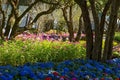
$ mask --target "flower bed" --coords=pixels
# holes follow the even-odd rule
[[[45,36],[44,35],[40,36],[41,35],[27,34],[22,34],[16,37],[16,39],[20,39],[20,40],[4,42],[1,46],[0,44],[0,64],[5,66],[0,66],[0,80],[120,80],[120,59],[115,59],[107,61],[107,63],[102,63],[90,60],[83,60],[85,56],[85,51],[83,47],[81,47],[81,42],[77,44],[78,43],[61,42],[57,41],[52,37],[47,38],[48,41],[43,41]],[[49,61],[57,61],[55,62],[47,62]],[[25,63],[27,62],[32,62],[30,63]],[[42,61],[43,62],[38,62],[38,61]],[[6,64],[10,64],[12,65],[7,65]],[[70,60],[67,59],[72,59]],[[66,61],[63,60],[68,60]],[[62,62],[59,61],[64,61]]]
[[[77,59],[75,60],[69,60],[62,62],[58,63],[48,62],[44,63],[40,62],[32,64],[28,63],[22,66],[19,66],[15,67],[10,65],[4,66],[0,66],[0,80],[119,80],[120,78],[120,59],[115,59],[107,61],[107,63],[105,64],[91,60],[81,60]]]
[[[17,35],[15,39],[28,40],[28,39],[31,40],[46,40],[53,41],[57,40],[58,41],[68,41],[69,35],[68,33],[64,33],[58,34],[54,32],[52,32],[48,33],[50,32],[37,34],[30,33],[26,31],[24,33],[18,35],[18,37]],[[85,34],[81,34],[81,39],[85,38]],[[76,33],[75,32],[74,36],[78,35]]]

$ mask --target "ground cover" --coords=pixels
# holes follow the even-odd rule
[[[33,64],[29,63],[27,63],[21,66],[14,67],[10,65],[4,66],[0,66],[0,80],[119,80],[120,78],[120,59],[116,59],[110,60],[103,64],[103,63],[98,62],[90,60],[82,60],[78,59],[72,60],[68,60],[58,63],[48,62],[44,63],[42,62],[38,62]]]

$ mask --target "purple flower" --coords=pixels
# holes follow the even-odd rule
[[[72,78],[72,80],[77,80],[77,78]]]

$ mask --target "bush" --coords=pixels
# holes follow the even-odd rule
[[[0,39],[0,45],[4,42],[2,41],[4,40]]]
[[[66,60],[70,60],[78,58],[82,58],[81,59],[85,58],[85,48],[81,47],[81,45],[79,44],[65,42],[61,42],[53,41],[55,42],[43,41],[42,42],[36,41],[29,41],[31,40],[24,41],[18,40],[16,41],[12,41],[4,42],[2,46],[0,46],[0,65],[4,65],[11,64],[16,66],[21,65],[22,65],[28,62],[33,63],[41,61],[42,62],[52,61],[57,62]]]
[[[120,42],[120,32],[116,32],[114,37],[114,41],[115,40],[119,42]]]
[[[112,58],[120,58],[120,53],[116,51],[114,51],[112,55]]]

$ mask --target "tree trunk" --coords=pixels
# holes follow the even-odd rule
[[[0,0],[0,10],[2,17],[2,19],[0,21],[0,35],[1,39],[4,39],[3,30],[3,29],[5,25],[5,13],[2,9],[2,2]]]
[[[77,42],[80,40],[81,34],[82,22],[82,13],[79,19],[79,27],[76,38],[75,39],[76,43]]]
[[[41,12],[37,14],[37,15],[33,21],[34,22],[38,21],[37,20],[40,16],[48,14],[54,11],[56,8],[55,6],[59,5],[57,4],[59,3],[54,3],[41,0],[36,0],[31,4],[30,5],[19,17],[18,13],[18,9],[19,3],[18,5],[19,1],[20,0],[8,0],[8,1],[10,4],[12,8],[10,16],[8,18],[7,22],[7,26],[6,26],[4,35],[7,37],[8,37],[11,27],[12,29],[11,36],[9,36],[13,38],[16,34],[17,28],[19,27],[19,23],[22,18],[26,15],[28,11],[30,11],[33,6],[39,2],[43,2],[44,3],[54,5],[51,7],[46,11]],[[10,21],[13,16],[14,16],[15,20],[14,24],[12,26]]]
[[[117,23],[116,19],[117,21],[117,15],[120,4],[120,0],[119,1],[115,0],[108,0],[104,8],[102,14],[101,19],[99,22],[98,14],[96,10],[95,4],[95,0],[89,0],[89,3],[90,1],[93,16],[95,25],[95,42],[93,42],[93,37],[90,21],[88,9],[86,2],[88,1],[84,0],[80,0],[82,1],[76,0],[74,0],[80,7],[82,11],[85,28],[86,36],[86,52],[87,58],[96,60],[100,61],[102,59],[104,61],[106,61],[108,58],[109,60],[112,54],[112,45],[113,47],[112,43],[115,31],[116,21]],[[104,50],[104,52],[102,55],[102,43],[104,30],[105,18],[108,10],[109,10],[111,3],[112,5],[111,10],[110,21],[108,29],[106,36],[107,36],[106,38]],[[114,1],[113,3],[111,2]]]
[[[100,45],[101,44],[99,40],[100,40],[100,36],[99,38],[100,32],[99,21],[98,14],[96,10],[95,4],[95,0],[89,0],[90,4],[91,4],[91,8],[92,12],[95,25],[95,33],[94,37],[95,35],[95,40],[93,45],[94,45],[92,57],[93,60],[98,60],[98,54],[102,54],[99,52],[101,52]]]
[[[73,28],[73,24],[72,11],[72,6],[73,8],[72,4],[69,8],[70,8],[69,19],[69,24],[68,29],[69,27],[70,39],[69,37],[70,41],[74,41],[74,33]]]
[[[19,4],[18,6],[19,0],[15,0],[15,1],[8,0],[12,7],[11,15],[10,16],[7,23],[5,35],[6,35],[8,39],[11,38],[12,34],[13,36],[13,32],[17,31],[13,28],[18,26],[13,26],[16,25],[16,23],[15,25],[16,21],[20,21],[18,20],[17,20],[19,15],[18,14],[18,8]],[[12,29],[12,32],[10,34],[10,29]]]
[[[29,10],[31,10],[32,7],[39,2],[40,2],[40,0],[37,0],[29,6],[19,17],[18,14],[18,10],[16,9],[18,5],[14,5],[14,3],[11,3],[12,7],[14,11],[15,17],[15,24],[14,24],[12,29],[11,36],[10,37],[14,38],[16,34],[17,28],[18,30],[20,20],[24,17]],[[56,5],[59,3],[52,3],[50,4],[55,4],[47,10],[45,11],[41,11],[43,12],[38,13],[34,19],[31,24],[28,25],[31,25],[36,22],[39,18],[40,17],[43,15],[49,14],[53,12],[56,8]],[[16,1],[18,2],[19,0]],[[48,2],[47,4],[49,4]],[[41,2],[42,2],[43,1],[41,1]],[[17,3],[16,2],[16,4],[17,4]]]
[[[28,7],[18,18],[18,6],[19,0],[14,1],[16,2],[9,0],[9,4],[10,3],[12,7],[11,16],[10,14],[9,18],[7,22],[7,25],[5,29],[5,34],[4,35],[8,37],[8,36],[10,29],[12,26],[12,30],[10,38],[11,36],[13,38],[15,36],[18,26],[19,28],[19,23],[21,19],[25,16],[28,11],[30,11],[33,6],[39,2],[41,1],[37,0]],[[11,26],[10,19],[11,19],[14,14],[15,20],[15,24],[14,24]]]
[[[98,55],[98,58],[102,59],[102,43],[104,30],[105,23],[105,19],[107,12],[108,11],[113,0],[108,0],[103,10],[100,22],[100,36],[99,34],[100,38],[99,42],[100,40],[100,46],[99,44],[100,50],[101,51]]]
[[[120,6],[120,0],[114,0],[112,4],[111,9],[110,20],[107,32],[106,37],[105,44],[103,57],[103,61],[105,61],[109,59],[111,59],[112,51],[113,44],[113,40],[115,32],[115,30],[117,22],[118,11]]]
[[[93,45],[93,35],[91,26],[89,14],[87,4],[88,3],[84,0],[75,0],[75,1],[80,7],[82,11],[85,28],[86,36],[86,58],[88,59],[92,59]]]
[[[18,27],[19,27],[19,21],[16,20],[12,28],[12,33],[11,31],[10,39],[12,39],[16,36]]]
[[[67,9],[68,7],[62,8],[64,18],[67,24],[68,28],[69,36],[69,40],[70,42],[74,41],[74,37],[73,26],[72,13],[72,6],[69,6],[69,17],[68,17],[67,13],[68,15]]]
[[[9,32],[11,27],[11,25],[10,21],[13,16],[13,12],[12,14],[13,11],[11,11],[11,13],[8,18],[7,23],[5,30],[4,36],[8,37]]]

